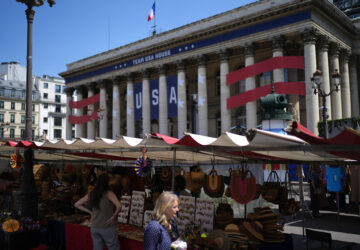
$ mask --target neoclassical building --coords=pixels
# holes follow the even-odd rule
[[[66,139],[71,139],[71,123],[76,124],[76,137],[96,138],[95,137],[117,138],[122,135],[138,137],[155,132],[181,138],[185,131],[214,137],[236,126],[242,126],[248,130],[261,124],[259,98],[269,93],[273,82],[276,92],[285,93],[292,108],[294,118],[317,135],[317,125],[321,118],[321,104],[319,96],[314,94],[311,78],[318,68],[323,72],[321,87],[328,93],[332,87],[332,73],[337,70],[341,75],[341,89],[327,98],[327,112],[330,119],[339,119],[359,116],[359,91],[360,19],[351,19],[329,1],[325,0],[263,0],[162,33],[68,64],[66,71],[60,74],[66,81],[68,102]],[[72,93],[76,94],[77,101],[72,100]]]

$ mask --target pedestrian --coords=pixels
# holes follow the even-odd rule
[[[89,213],[91,217],[91,233],[93,241],[94,250],[103,250],[105,244],[109,250],[116,250],[120,249],[118,238],[117,223],[117,218],[118,214],[121,210],[121,205],[115,194],[109,189],[109,178],[107,174],[100,174],[92,191],[77,201],[74,205],[79,210]],[[88,203],[90,208],[86,207]]]
[[[310,186],[311,209],[314,217],[318,217],[320,216],[319,209],[319,195],[322,194],[322,187],[321,169],[320,165],[313,165],[312,168],[310,178],[311,181]]]
[[[155,207],[153,213],[154,219],[146,226],[144,234],[144,250],[171,250],[171,243],[177,240],[179,237],[177,226],[175,219],[178,211],[179,211],[179,200],[178,196],[170,192],[163,192],[156,201]]]

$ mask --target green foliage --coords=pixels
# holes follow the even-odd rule
[[[354,117],[341,119],[335,120],[329,120],[327,121],[328,127],[328,132],[330,135],[333,130],[333,128],[340,129],[344,128],[345,127],[350,127],[354,129],[355,129],[360,126],[360,116],[358,117]],[[322,121],[320,121],[319,123],[318,121],[318,126],[319,136],[323,137],[323,127],[324,125]]]

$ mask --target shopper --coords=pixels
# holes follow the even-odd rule
[[[176,215],[179,210],[179,201],[178,196],[170,192],[163,192],[159,197],[156,202],[154,211],[153,215],[154,219],[146,226],[144,234],[144,250],[170,250],[172,242],[178,239],[179,235],[175,219]]]
[[[315,217],[319,217],[320,216],[319,209],[319,196],[322,192],[322,186],[321,188],[322,182],[321,173],[321,169],[320,165],[313,165],[312,167],[310,181],[311,179],[310,188],[311,208],[313,216]]]
[[[101,174],[98,178],[95,185],[94,189],[75,203],[74,206],[80,210],[89,213],[91,216],[91,233],[93,241],[94,250],[103,250],[105,244],[109,250],[116,250],[120,249],[118,238],[117,225],[117,218],[118,214],[121,210],[121,205],[115,194],[109,189],[109,178],[107,174]],[[89,204],[90,209],[85,205]]]

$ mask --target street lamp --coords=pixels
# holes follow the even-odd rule
[[[35,10],[34,12],[33,7],[38,7],[44,5],[44,0],[15,0],[22,3],[24,3],[27,7],[26,12],[27,24],[27,64],[26,87],[26,113],[25,136],[26,140],[31,141],[32,139],[32,25],[34,18]],[[21,203],[20,208],[21,216],[36,218],[38,217],[38,197],[34,179],[33,170],[33,153],[32,149],[27,149],[24,153],[24,159],[23,182],[19,194],[21,198]],[[56,2],[53,0],[47,0],[47,1],[51,8]]]
[[[326,104],[326,97],[331,95],[333,92],[337,92],[339,91],[340,81],[340,74],[336,68],[335,71],[331,76],[332,78],[332,83],[334,86],[334,88],[330,89],[330,93],[326,93],[321,87],[322,79],[322,73],[320,70],[316,70],[313,74],[313,78],[312,76],[311,81],[313,83],[314,95],[319,94],[319,95],[322,99],[322,108],[323,128],[323,136],[326,140],[328,138],[328,134],[327,119],[328,118]]]

